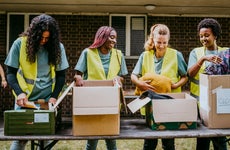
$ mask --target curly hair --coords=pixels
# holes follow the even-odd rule
[[[154,48],[154,45],[153,40],[154,36],[158,34],[161,35],[167,35],[169,40],[170,38],[170,31],[168,27],[164,24],[156,24],[152,26],[150,30],[150,34],[147,41],[146,41],[144,45],[144,49],[148,51],[151,50],[155,49]]]
[[[221,27],[217,20],[216,20],[212,18],[206,18],[202,20],[201,20],[197,27],[198,34],[200,30],[202,28],[209,28],[212,30],[214,37],[215,35],[217,40],[220,36],[222,31],[221,28]]]
[[[40,14],[42,15],[37,16],[34,18],[32,20],[29,27],[28,26],[27,30],[23,32],[20,36],[27,36],[26,50],[27,56],[27,60],[32,63],[34,63],[36,59],[36,55],[38,51],[40,46],[40,42],[42,38],[42,35],[44,31],[49,31],[50,35],[49,39],[45,45],[44,43],[44,47],[48,52],[48,62],[50,66],[51,64],[55,66],[60,62],[61,58],[60,39],[60,31],[59,26],[55,19],[54,18],[50,16],[45,14]]]
[[[110,35],[111,31],[115,31],[115,29],[111,27],[107,26],[101,26],[97,31],[94,39],[94,43],[90,46],[88,47],[91,48],[97,48],[102,46],[106,41]]]

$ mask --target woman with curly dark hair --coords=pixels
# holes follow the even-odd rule
[[[225,50],[226,48],[219,47],[217,44],[217,41],[220,37],[221,31],[221,27],[217,20],[216,20],[212,18],[206,18],[202,20],[201,20],[197,27],[197,29],[200,41],[203,47],[199,47],[195,48],[190,52],[188,64],[188,73],[190,81],[190,94],[194,97],[199,101],[199,75],[200,73],[204,73],[206,67],[211,63],[219,64],[223,61],[222,60],[217,54],[221,51]],[[214,149],[215,150],[225,150],[227,149],[225,141],[227,137],[213,137],[211,138],[197,138],[197,145],[196,149],[199,150],[209,150],[210,145],[210,141],[212,141]]]
[[[58,24],[55,19],[48,15],[42,14],[32,19],[31,23],[27,30],[21,34],[19,38],[15,40],[5,61],[5,65],[7,66],[7,79],[9,84],[12,88],[15,96],[15,110],[21,109],[21,107],[25,107],[29,101],[36,101],[39,99],[43,99],[50,103],[55,104],[59,94],[60,93],[65,82],[65,71],[69,66],[66,56],[64,47],[60,40],[60,32]],[[11,148],[12,150],[17,149],[25,149],[27,141],[23,141],[13,141]]]

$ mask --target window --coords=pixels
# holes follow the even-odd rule
[[[28,27],[30,22],[32,18],[36,16],[35,14],[21,14],[19,13],[15,14],[13,13],[9,13],[7,17],[7,52],[9,51],[11,46],[13,43],[23,31],[25,31],[27,27]]]
[[[117,48],[121,50],[125,56],[138,56],[142,53],[144,49],[144,45],[146,38],[146,16],[144,15],[111,15],[110,18],[110,25],[116,29],[118,35],[117,42]]]

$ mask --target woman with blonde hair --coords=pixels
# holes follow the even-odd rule
[[[149,90],[156,91],[156,88],[147,81],[143,81],[138,78],[144,76],[147,73],[151,73],[163,76],[169,78],[171,87],[171,92],[181,92],[181,88],[187,81],[187,65],[183,57],[182,53],[174,49],[170,48],[169,49],[170,30],[166,25],[162,24],[156,24],[151,27],[149,39],[146,42],[144,46],[145,50],[140,56],[136,65],[131,75],[131,80],[137,87],[143,91]],[[157,144],[157,139],[149,139],[144,141],[144,150],[152,150],[156,148]],[[174,150],[175,148],[174,143],[174,139],[162,139],[163,149],[168,150]]]

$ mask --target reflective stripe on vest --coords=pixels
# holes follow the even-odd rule
[[[120,50],[112,49],[111,52],[109,68],[107,77],[106,77],[102,63],[97,49],[88,49],[87,52],[87,66],[88,76],[87,80],[110,80],[112,79],[119,74],[120,69],[121,57],[122,55]]]

